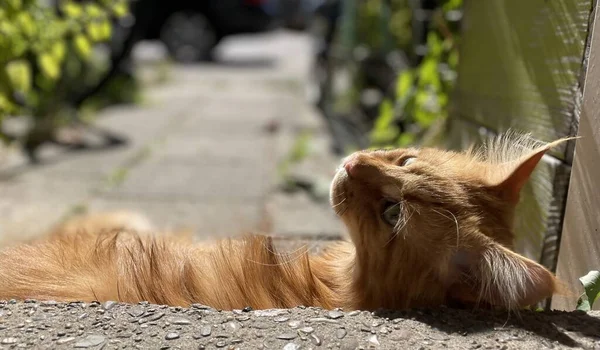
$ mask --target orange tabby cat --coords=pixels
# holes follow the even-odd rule
[[[220,309],[232,309],[250,306],[256,309],[293,307],[299,305],[373,310],[379,308],[396,309],[444,304],[452,302],[479,303],[513,309],[536,303],[557,291],[558,283],[550,272],[540,265],[511,251],[513,216],[521,189],[546,151],[564,140],[544,145],[519,136],[496,139],[483,153],[470,151],[459,153],[428,148],[369,151],[357,152],[345,159],[331,185],[331,204],[349,230],[350,241],[333,244],[322,254],[313,256],[303,252],[285,255],[276,252],[270,239],[263,236],[252,236],[237,240],[226,240],[213,244],[197,243],[186,237],[151,234],[145,221],[135,216],[131,222],[116,214],[81,218],[58,227],[49,236],[37,241],[5,249],[0,254],[0,299],[29,298],[68,301],[115,300],[125,302],[149,301],[153,303],[186,306],[192,303],[201,303]]]

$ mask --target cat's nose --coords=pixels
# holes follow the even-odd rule
[[[358,153],[354,153],[343,160],[343,166],[346,171],[347,175],[351,177],[356,176],[356,169],[358,165]]]
[[[354,168],[355,168],[356,164],[356,162],[350,161],[346,161],[344,164],[344,169],[345,169],[347,174],[351,177],[352,177],[352,173]]]

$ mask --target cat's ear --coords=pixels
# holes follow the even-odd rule
[[[474,251],[463,249],[456,252],[452,259],[451,264],[453,271],[453,283],[449,295],[455,300],[472,303],[482,303],[502,307],[508,309],[516,309],[535,304],[551,296],[560,289],[559,284],[554,275],[541,265],[514,252],[495,242],[486,242],[486,246]]]
[[[537,148],[529,153],[525,155],[511,165],[505,165],[508,169],[505,175],[500,178],[494,185],[494,188],[501,198],[513,203],[517,203],[519,200],[521,191],[524,186],[529,180],[533,172],[545,153],[554,147],[573,138],[564,138]]]

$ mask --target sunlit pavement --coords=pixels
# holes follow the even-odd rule
[[[304,238],[339,235],[342,230],[327,203],[317,203],[306,193],[284,194],[278,189],[283,180],[277,166],[287,157],[299,134],[310,132],[307,158],[292,170],[309,176],[323,187],[331,176],[337,159],[329,153],[329,140],[320,117],[305,99],[307,78],[311,65],[311,39],[304,34],[275,32],[262,35],[235,37],[226,40],[217,49],[215,62],[191,65],[166,64],[162,46],[146,42],[136,49],[139,76],[146,86],[142,102],[137,105],[111,107],[101,112],[97,119],[98,126],[127,137],[129,144],[123,148],[73,153],[49,146],[42,151],[43,166],[28,167],[18,153],[12,152],[9,165],[2,168],[3,179],[0,183],[0,236],[9,242],[13,238],[37,235],[50,225],[73,212],[131,209],[147,214],[158,228],[191,228],[201,236],[221,236],[249,232],[263,232],[286,236],[300,235]]]

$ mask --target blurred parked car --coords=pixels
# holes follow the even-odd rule
[[[174,59],[178,61],[196,61],[210,58],[213,48],[224,38],[230,35],[268,31],[275,26],[277,19],[276,6],[272,3],[278,0],[160,0],[154,9],[146,32],[143,39],[153,40],[157,39],[163,42]]]

